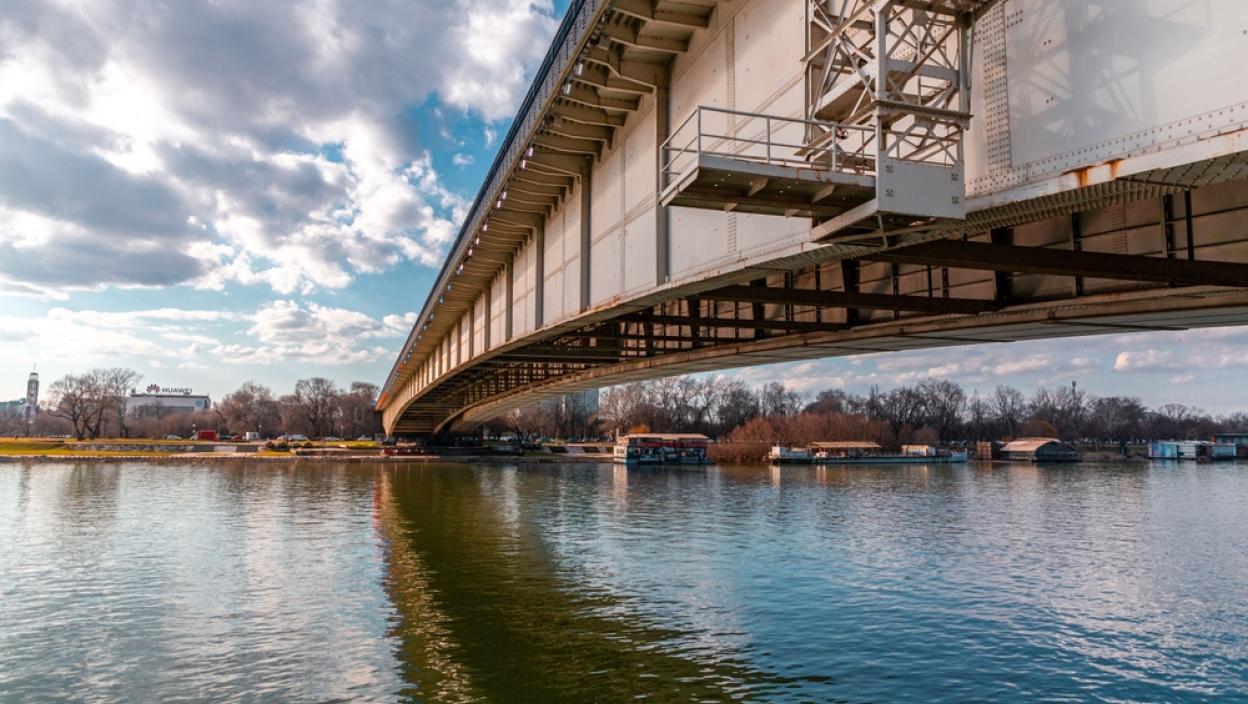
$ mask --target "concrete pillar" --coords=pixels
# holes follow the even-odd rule
[[[580,219],[581,223],[580,241],[581,245],[580,262],[580,311],[587,311],[590,305],[591,275],[591,254],[592,232],[591,226],[592,216],[591,212],[592,200],[592,162],[587,162],[581,180],[581,198]]]
[[[535,308],[534,317],[534,330],[540,329],[543,325],[544,297],[544,271],[545,249],[544,237],[545,231],[545,217],[543,217],[535,228],[534,245],[536,255],[535,262],[534,303]]]
[[[655,107],[656,183],[655,219],[656,247],[656,286],[665,284],[670,279],[670,210],[659,202],[659,196],[663,187],[663,177],[664,155],[662,146],[669,137],[670,129],[670,89],[665,85],[655,89]]]
[[[505,341],[510,341],[513,337],[514,301],[513,295],[515,260],[515,252],[509,256],[508,262],[504,269],[505,283],[504,335]]]
[[[492,282],[488,282],[485,288],[484,295],[484,305],[483,346],[483,351],[488,351],[491,347],[491,338],[492,316],[491,308],[492,288]]]

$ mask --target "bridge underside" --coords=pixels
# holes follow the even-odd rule
[[[935,229],[879,237],[879,242],[818,246],[755,266],[682,285],[668,286],[635,301],[606,306],[478,356],[432,383],[408,404],[392,427],[397,434],[422,434],[469,427],[527,403],[569,392],[668,375],[821,357],[1122,332],[1172,330],[1248,323],[1248,183],[1238,180],[1189,189],[1137,182],[1116,185],[1117,192],[1093,191],[1052,204],[1037,202],[1029,213],[989,208],[958,224],[963,232]]]

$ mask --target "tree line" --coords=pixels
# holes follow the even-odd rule
[[[142,378],[136,371],[125,368],[103,368],[62,377],[49,386],[45,402],[29,431],[35,435],[70,435],[80,440],[104,437],[159,438],[171,435],[188,438],[194,430],[213,429],[230,436],[256,432],[267,438],[291,433],[317,437],[336,436],[346,438],[373,436],[382,430],[374,408],[380,388],[373,383],[357,381],[344,389],[328,378],[299,379],[291,393],[278,396],[267,386],[250,380],[207,409],[192,411],[154,405],[128,409],[126,400]],[[0,435],[26,434],[24,418],[0,418]]]
[[[1003,384],[986,393],[966,390],[954,381],[934,378],[888,390],[873,387],[863,394],[833,388],[806,397],[779,381],[754,389],[738,378],[682,376],[618,386],[601,392],[595,420],[583,425],[599,436],[615,436],[632,431],[697,432],[721,439],[738,430],[758,440],[768,433],[779,443],[800,416],[811,416],[806,425],[816,427],[823,422],[862,433],[864,438],[898,443],[994,440],[1030,436],[1056,437],[1069,440],[1129,441],[1150,438],[1200,439],[1217,432],[1248,429],[1248,414],[1241,412],[1215,417],[1198,408],[1172,402],[1150,409],[1136,396],[1096,396],[1072,386],[1042,387],[1029,394]],[[552,413],[532,407],[515,411],[499,421],[523,436],[574,437],[560,432],[559,424],[541,420]],[[843,415],[839,420],[817,419]]]

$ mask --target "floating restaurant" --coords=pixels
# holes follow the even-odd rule
[[[647,434],[632,434],[619,437],[615,445],[613,459],[614,463],[630,465],[641,464],[704,464],[708,462],[707,453],[711,438],[701,434],[681,434],[675,433],[661,434],[649,433]]]
[[[899,463],[916,464],[955,463],[967,461],[967,453],[951,451],[927,445],[903,445],[900,453],[885,452],[879,444],[871,441],[819,441],[804,447],[793,447],[773,446],[768,457],[773,463],[858,464],[895,464]]]

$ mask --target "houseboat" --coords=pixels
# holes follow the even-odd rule
[[[1000,459],[1019,461],[1042,462],[1078,462],[1078,454],[1076,449],[1071,445],[1054,438],[1022,438],[1003,444],[999,452]]]
[[[773,447],[769,456],[773,463],[811,463],[824,465],[847,464],[933,464],[966,462],[968,457],[965,451],[954,452],[925,445],[904,445],[901,453],[884,452],[879,444],[871,441],[825,441],[812,443],[808,448],[797,448]]]
[[[1235,444],[1203,441],[1156,441],[1150,443],[1148,455],[1150,459],[1184,459],[1200,461],[1209,461],[1232,460],[1236,459],[1237,451]]]
[[[810,448],[800,447],[788,447],[776,445],[772,447],[769,452],[768,458],[773,463],[781,464],[798,463],[811,463],[813,460],[813,453]]]
[[[707,436],[699,434],[663,434],[648,433],[621,436],[617,439],[614,449],[613,461],[617,464],[633,465],[650,464],[704,464],[708,463],[707,450],[711,440]]]

